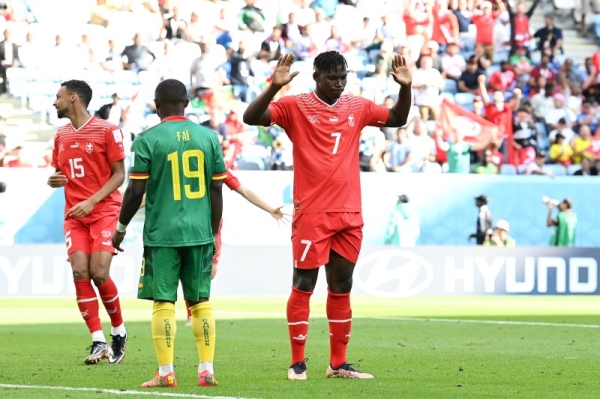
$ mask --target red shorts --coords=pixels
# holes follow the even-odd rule
[[[89,255],[93,253],[103,251],[117,254],[112,244],[112,235],[116,228],[118,222],[119,212],[110,212],[104,212],[92,213],[80,219],[70,218],[65,219],[64,228],[65,238],[67,251],[69,255],[74,252],[81,251]]]
[[[364,224],[361,212],[332,212],[330,213],[310,213],[296,214],[292,223],[292,246],[294,267],[302,269],[313,269],[329,263],[330,249],[353,263],[357,262],[363,238],[362,228]]]
[[[223,222],[222,218],[219,227],[219,229],[216,236],[217,248],[217,252],[216,256],[213,257],[212,263],[214,264],[218,264],[219,262],[221,250],[222,243],[221,236],[221,230]]]

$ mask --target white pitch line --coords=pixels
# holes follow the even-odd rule
[[[427,322],[438,322],[461,323],[486,324],[507,325],[541,326],[556,327],[565,327],[588,328],[600,328],[600,325],[575,324],[563,323],[537,322],[513,321],[491,320],[465,319],[455,319],[433,318],[424,318],[402,317],[368,317],[368,319],[389,320],[414,321]]]
[[[147,391],[121,390],[96,388],[82,387],[52,386],[21,385],[15,384],[4,384],[0,383],[0,388],[27,389],[47,390],[70,391],[81,391],[101,393],[107,393],[117,395],[132,395],[149,396],[168,397],[185,398],[208,399],[252,399],[250,398],[235,397],[225,396],[213,396],[193,394]]]

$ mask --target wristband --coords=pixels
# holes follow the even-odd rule
[[[116,232],[122,233],[126,232],[127,225],[122,224],[119,222],[118,222],[116,230],[118,231]]]

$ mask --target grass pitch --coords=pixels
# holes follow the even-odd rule
[[[185,326],[185,311],[182,304],[178,304],[175,370],[179,385],[177,389],[141,390],[139,384],[151,378],[157,367],[150,331],[151,302],[132,299],[121,299],[129,337],[126,359],[119,365],[102,364],[91,366],[82,364],[91,340],[73,299],[0,299],[0,398],[151,398],[172,397],[195,398],[205,397],[279,399],[364,398],[600,398],[600,370],[598,366],[600,323],[600,297],[499,297],[495,296],[395,299],[354,298],[354,321],[348,361],[375,375],[375,380],[332,380],[324,378],[328,360],[328,330],[322,297],[313,297],[307,352],[309,381],[286,381],[289,353],[285,315],[285,297],[219,298],[212,301],[217,317],[217,346],[215,374],[221,385],[213,388],[196,387],[197,352],[191,329]],[[109,335],[108,318],[101,308],[105,334]]]

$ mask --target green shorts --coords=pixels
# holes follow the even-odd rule
[[[144,247],[140,279],[138,286],[138,298],[159,301],[176,302],[179,281],[181,281],[185,300],[196,302],[201,298],[210,299],[213,244],[185,247]]]

